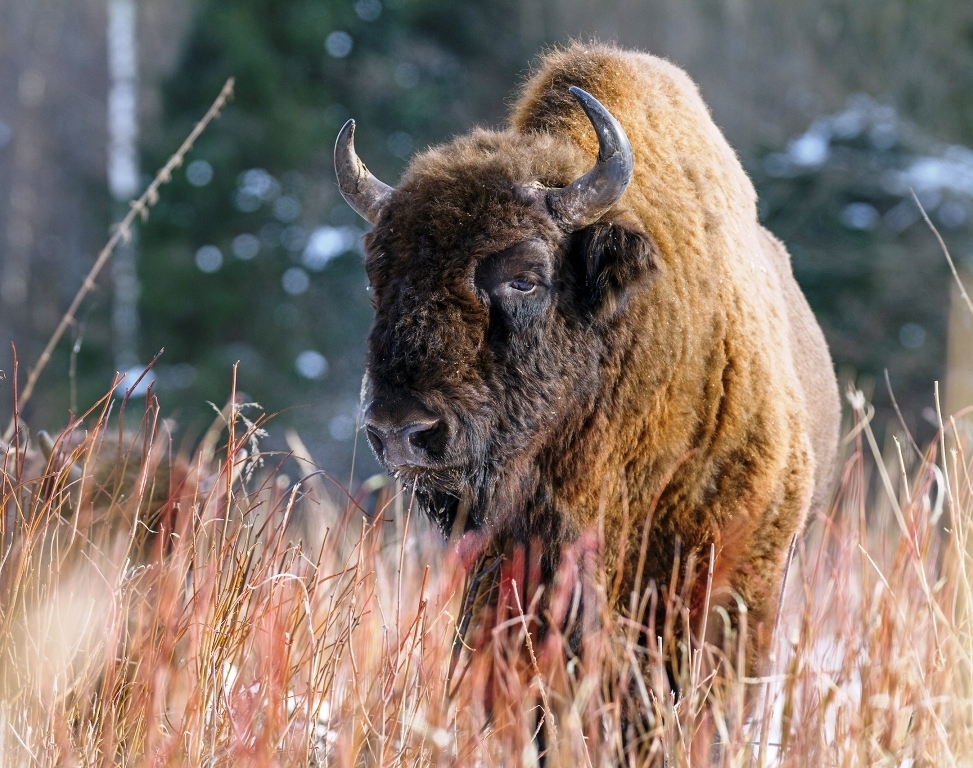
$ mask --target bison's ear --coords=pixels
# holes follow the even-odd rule
[[[629,297],[647,283],[656,267],[655,244],[649,236],[636,226],[615,222],[599,222],[574,233],[572,245],[572,260],[577,266],[581,274],[586,302],[597,316],[610,316],[623,309]]]

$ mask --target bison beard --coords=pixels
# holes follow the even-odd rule
[[[787,252],[757,221],[754,189],[684,72],[648,54],[577,44],[547,55],[539,71],[526,83],[506,130],[477,130],[415,157],[394,189],[372,176],[354,153],[352,121],[340,133],[334,156],[341,193],[374,227],[365,239],[365,264],[373,289],[376,314],[367,349],[366,428],[377,459],[415,491],[417,500],[448,535],[457,526],[496,552],[532,551],[542,584],[555,579],[563,553],[598,531],[611,609],[620,616],[650,588],[669,586],[675,561],[684,584],[715,555],[710,608],[746,606],[750,671],[767,646],[788,545],[827,494],[837,441],[839,406],[835,379],[825,341],[793,277]],[[694,593],[687,597],[695,628],[707,602]],[[666,621],[664,599],[652,620]]]

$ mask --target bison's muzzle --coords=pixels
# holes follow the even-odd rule
[[[447,450],[452,430],[446,420],[431,412],[414,399],[406,396],[394,399],[376,398],[368,406],[365,413],[365,428],[368,439],[375,453],[386,467],[395,472],[411,469],[428,469],[440,467]]]

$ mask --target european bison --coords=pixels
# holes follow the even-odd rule
[[[565,546],[602,523],[608,579],[621,578],[615,610],[624,614],[631,592],[669,584],[675,556],[705,568],[714,544],[718,560],[711,604],[747,607],[751,663],[768,638],[788,544],[827,491],[837,443],[840,401],[825,340],[795,280],[785,247],[758,223],[754,188],[685,72],[651,55],[604,46],[577,44],[548,54],[524,88],[506,130],[477,130],[415,156],[394,189],[374,178],[354,153],[352,120],[341,130],[334,153],[343,198],[374,227],[365,238],[365,259],[376,315],[367,345],[366,432],[380,463],[414,489],[420,506],[448,533],[457,526],[509,543],[543,542],[541,574],[551,580]],[[636,580],[645,526],[649,534],[639,584]]]

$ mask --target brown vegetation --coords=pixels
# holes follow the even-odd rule
[[[232,399],[196,451],[174,462],[151,395],[138,430],[122,432],[110,395],[38,453],[31,449],[23,423],[17,422],[0,467],[0,761],[5,765],[532,765],[542,748],[553,765],[689,764],[690,748],[702,730],[717,741],[708,761],[718,765],[963,765],[973,751],[973,598],[968,541],[973,499],[968,441],[949,419],[924,457],[892,442],[883,456],[870,429],[870,408],[858,392],[848,393],[857,420],[847,440],[839,499],[813,521],[789,568],[787,608],[776,617],[766,677],[748,677],[741,639],[729,631],[721,647],[681,643],[697,629],[691,617],[695,585],[710,599],[717,569],[702,567],[700,582],[664,591],[668,606],[657,646],[642,644],[643,628],[604,609],[609,595],[590,592],[583,602],[594,615],[579,659],[555,629],[542,638],[533,633],[541,594],[526,551],[513,549],[497,575],[496,612],[462,647],[455,629],[466,613],[468,551],[445,550],[414,513],[412,496],[373,481],[336,508],[296,434],[289,437],[293,455],[264,454],[258,449],[265,419],[248,420],[245,405]],[[588,536],[569,549],[550,588],[554,615],[575,611],[572,586],[582,570],[596,575],[584,583],[612,585],[600,572],[611,553],[603,536]],[[174,512],[164,547],[144,549],[139,542],[167,503]],[[641,744],[622,731],[633,708],[654,714]],[[720,678],[710,675],[713,657],[726,661]],[[167,478],[165,467],[179,467],[177,482]],[[748,698],[762,703],[748,713],[742,704]]]
[[[555,765],[653,764],[664,753],[673,765],[687,765],[689,746],[709,710],[719,745],[712,764],[835,765],[913,764],[962,765],[973,747],[969,563],[966,547],[973,498],[967,448],[946,431],[947,462],[932,447],[925,457],[877,456],[863,401],[855,397],[858,421],[848,442],[838,502],[815,520],[805,541],[798,542],[767,677],[747,677],[737,645],[691,650],[672,641],[679,622],[689,622],[687,603],[670,594],[672,622],[660,630],[662,651],[640,646],[638,627],[605,613],[585,637],[584,663],[566,653],[564,637],[531,635],[538,592],[530,588],[522,553],[507,562],[505,610],[470,651],[454,645],[465,574],[457,554],[444,548],[411,510],[408,494],[364,490],[337,515],[310,468],[286,456],[263,456],[269,468],[250,474],[257,423],[219,421],[221,449],[186,461],[195,469],[183,493],[186,515],[164,560],[131,560],[130,533],[85,523],[104,500],[76,510],[82,480],[72,480],[68,458],[49,463],[42,483],[21,476],[2,485],[4,554],[0,567],[0,648],[2,652],[2,761],[4,765],[505,765],[534,762],[541,742]],[[655,724],[641,755],[622,755],[621,714],[632,705],[655,713]],[[76,455],[83,471],[97,459],[109,421],[94,415]],[[144,489],[100,509],[125,519],[149,506]],[[564,568],[596,567],[603,554],[593,539],[582,543]],[[287,521],[304,507],[319,524],[318,535],[296,534]],[[662,666],[674,649],[681,696],[674,700]],[[707,674],[704,654],[728,659],[727,674],[718,680]],[[150,458],[165,445],[152,434],[151,417],[143,431]],[[764,703],[748,717],[740,704],[748,697]],[[879,494],[869,493],[876,470],[883,480]],[[546,730],[542,742],[533,735],[540,718]],[[374,503],[375,515],[363,516],[360,505]],[[302,478],[292,485],[284,470]]]

